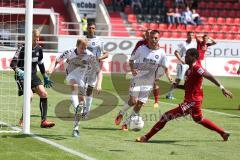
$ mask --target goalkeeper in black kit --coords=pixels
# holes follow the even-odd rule
[[[47,116],[47,110],[48,106],[47,97],[47,93],[44,87],[45,87],[49,88],[51,87],[53,82],[50,80],[45,71],[45,69],[43,61],[43,53],[42,48],[38,43],[40,35],[40,32],[37,30],[33,30],[32,49],[32,70],[31,87],[32,91],[31,92],[31,99],[32,101],[33,93],[37,93],[39,95],[40,99],[40,105],[39,103],[41,114],[41,122],[40,127],[43,128],[50,128],[54,126],[55,124],[54,122],[48,121],[46,120]],[[18,89],[18,94],[19,96],[23,95],[24,74],[24,47],[25,49],[24,45],[23,45],[18,48],[18,49],[15,54],[10,65],[11,67],[15,72],[15,79],[17,83]],[[37,75],[37,66],[39,67],[40,71],[43,76],[44,80],[44,86],[43,85],[41,80]],[[23,115],[19,121],[19,125],[22,126],[23,124]]]

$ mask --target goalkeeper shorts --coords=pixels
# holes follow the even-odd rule
[[[35,93],[34,88],[40,85],[42,85],[42,81],[41,80],[37,75],[38,74],[32,74],[31,84],[31,88],[33,92],[34,93]],[[24,85],[24,80],[20,79],[19,78],[19,77],[15,75],[15,79],[18,87],[18,96],[22,96],[23,95]]]

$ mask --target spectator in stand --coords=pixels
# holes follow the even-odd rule
[[[131,5],[132,9],[134,9],[134,7],[138,7],[141,11],[142,9],[142,5],[140,0],[132,0]]]
[[[175,14],[173,10],[173,8],[169,8],[169,9],[166,14],[167,18],[168,25],[169,24],[175,24],[175,16],[174,18]]]
[[[88,25],[87,15],[85,12],[84,14],[81,21],[82,25],[82,30],[84,35],[88,34],[87,33],[87,23]]]
[[[194,9],[192,9],[192,18],[194,22],[198,25],[202,24],[202,22],[199,14],[195,12],[197,11]]]
[[[182,24],[183,22],[183,18],[181,12],[182,11],[178,8],[175,8],[175,12],[174,16],[175,18],[175,22],[178,24]]]
[[[196,24],[193,19],[192,16],[192,12],[188,6],[187,5],[185,12],[183,13],[184,19],[184,23],[185,25],[189,24],[196,25]]]

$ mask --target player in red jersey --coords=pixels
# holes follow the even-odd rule
[[[240,75],[240,65],[237,72],[238,75]]]
[[[166,112],[162,115],[160,119],[152,128],[148,133],[143,136],[137,138],[136,141],[139,142],[146,142],[154,135],[165,126],[166,123],[171,120],[190,114],[195,122],[200,124],[205,127],[218,133],[222,137],[224,141],[227,141],[230,134],[223,129],[219,127],[211,121],[210,120],[203,117],[201,107],[203,97],[203,93],[202,86],[203,77],[206,78],[219,87],[226,98],[227,97],[232,98],[232,93],[224,88],[218,81],[199,64],[197,62],[198,57],[199,57],[197,49],[191,48],[192,49],[188,49],[185,58],[185,62],[189,65],[189,69],[186,72],[185,77],[185,81],[184,85],[178,85],[175,87],[186,90],[185,91],[184,103],[179,104],[179,106],[171,110]]]
[[[197,49],[199,53],[199,57],[198,61],[202,66],[202,61],[204,60],[205,54],[206,51],[208,47],[216,44],[216,43],[212,38],[207,35],[196,35],[197,47]]]

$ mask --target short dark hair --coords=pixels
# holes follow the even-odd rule
[[[156,33],[160,34],[161,33],[157,30],[153,30],[149,33],[152,34],[156,34]]]
[[[95,26],[97,25],[93,22],[89,22],[87,25],[88,27],[94,25]]]
[[[189,49],[188,49],[186,53],[196,58],[197,60],[199,58],[199,54],[197,49],[195,48],[191,48]]]
[[[187,35],[194,33],[193,31],[189,31],[188,30]]]
[[[206,34],[202,36],[204,37],[202,38],[208,37],[208,35]]]

